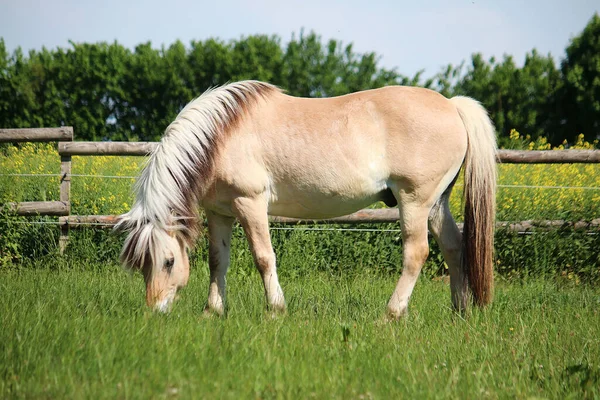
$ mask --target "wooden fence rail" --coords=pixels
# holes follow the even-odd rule
[[[87,216],[70,215],[71,209],[70,192],[72,156],[146,156],[154,150],[158,143],[154,142],[73,142],[73,127],[61,127],[59,128],[12,129],[0,129],[0,143],[21,142],[47,142],[58,141],[58,152],[61,158],[60,201],[9,203],[8,207],[19,215],[45,215],[58,216],[61,229],[60,247],[62,252],[67,244],[69,228],[91,227],[89,226],[108,227],[114,226],[118,221],[119,216],[114,215],[106,216],[95,215]],[[534,164],[563,163],[600,163],[600,150],[563,150],[541,151],[498,150],[497,162],[502,163]],[[301,220],[292,218],[276,217],[269,218],[272,223],[297,225],[316,224],[353,224],[394,222],[398,220],[398,212],[394,209],[365,209],[352,214],[336,218],[320,220]],[[600,228],[600,218],[590,222],[547,221],[524,221],[516,223],[500,222],[496,226],[521,232],[562,227],[570,227],[574,229],[591,229],[596,230]]]
[[[59,127],[57,128],[41,128],[19,129],[0,129],[0,143],[21,142],[40,142],[63,141],[73,141],[73,127]]]
[[[521,164],[543,164],[566,163],[600,163],[600,150],[551,150],[533,151],[511,150],[499,150],[497,158],[498,162],[502,163]]]
[[[34,216],[38,215],[57,216],[64,216],[69,215],[69,205],[68,201],[28,201],[30,202],[8,203],[6,206],[9,210],[14,212],[18,215],[23,216]]]
[[[146,156],[154,150],[158,143],[156,142],[70,142],[66,143],[59,143],[58,148],[59,155],[68,156]]]
[[[497,159],[499,163],[537,164],[558,163],[600,163],[600,151],[596,150],[563,150],[541,151],[505,150],[498,150]],[[67,156],[103,156],[107,155],[116,156],[146,156],[154,150],[158,143],[156,142],[66,142],[58,144],[58,151],[60,155]]]

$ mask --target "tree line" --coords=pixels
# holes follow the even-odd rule
[[[379,56],[373,52],[361,54],[337,40],[322,41],[318,34],[301,32],[284,45],[278,36],[254,35],[227,42],[217,39],[193,41],[187,46],[178,41],[167,47],[155,48],[148,41],[131,50],[117,43],[72,43],[69,48],[30,50],[26,56],[19,47],[10,55],[0,37],[0,127],[31,127],[73,125],[78,140],[158,140],[164,129],[186,103],[210,87],[244,79],[265,80],[282,87],[293,96],[326,97],[393,84],[424,86],[438,91],[446,96],[467,95],[478,99],[489,110],[501,141],[507,140],[511,128],[535,138],[546,137],[552,143],[573,142],[581,132],[593,140],[600,135],[600,17],[596,13],[581,33],[571,39],[564,56],[557,64],[551,55],[541,55],[534,49],[527,54],[523,66],[518,66],[513,57],[506,55],[500,60],[476,54],[460,65],[448,65],[432,77],[424,79],[423,70],[411,77],[378,66]]]

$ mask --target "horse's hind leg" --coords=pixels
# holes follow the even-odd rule
[[[434,237],[442,251],[445,260],[449,268],[452,300],[455,309],[460,311],[464,310],[467,304],[468,296],[468,289],[467,278],[462,266],[461,257],[462,235],[457,226],[451,214],[448,201],[450,193],[450,189],[445,192],[432,209],[429,216],[429,223],[431,231]]]
[[[284,296],[278,280],[275,254],[272,247],[269,229],[267,210],[267,203],[264,198],[256,197],[258,198],[238,198],[234,200],[234,210],[243,228],[252,252],[256,266],[260,273],[264,284],[265,294],[269,308],[275,311],[285,311],[285,305]]]
[[[207,210],[206,212],[208,224],[209,240],[209,260],[210,278],[208,299],[205,312],[210,313],[215,313],[219,315],[223,315],[225,308],[225,297],[226,287],[225,278],[230,262],[230,253],[232,229],[234,218],[219,215]]]
[[[399,199],[400,209],[400,219],[403,242],[403,268],[401,276],[387,306],[388,315],[393,318],[397,319],[406,313],[409,300],[423,265],[429,253],[427,220],[430,209],[430,207],[412,202],[406,202],[401,198]]]

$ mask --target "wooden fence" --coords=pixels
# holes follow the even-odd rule
[[[70,189],[72,156],[146,156],[157,146],[156,142],[73,142],[73,127],[22,129],[0,129],[0,143],[23,142],[58,142],[58,152],[61,158],[60,201],[8,203],[8,207],[23,216],[42,215],[59,216],[59,223],[61,231],[60,242],[61,252],[67,244],[69,229],[87,226],[112,227],[117,223],[119,217],[115,215],[104,216],[100,215],[81,216],[71,215]],[[570,163],[600,163],[600,150],[562,150],[540,151],[500,150],[497,156],[498,163],[541,164]],[[281,224],[333,224],[379,223],[394,222],[398,220],[398,212],[394,209],[365,209],[349,215],[325,220],[301,220],[292,218],[270,217],[271,222]],[[600,228],[600,217],[590,222],[546,221],[523,221],[515,223],[498,222],[498,226],[517,231],[528,231],[534,229],[548,229],[567,226],[577,229]]]
[[[569,163],[600,163],[600,150],[562,150],[540,151],[498,150],[497,162],[501,163],[522,164],[546,164]],[[101,155],[124,156],[147,156],[156,146],[157,142],[62,142],[58,144],[58,151],[61,156],[97,156]]]
[[[68,216],[70,213],[71,163],[72,163],[71,155],[61,155],[59,201],[51,201],[11,203],[7,206],[19,215],[30,216],[35,215]],[[74,136],[72,127],[61,127],[57,128],[12,129],[0,129],[0,143],[13,142],[52,142],[56,141],[60,143],[65,141],[72,142]],[[69,224],[60,224],[61,233],[59,240],[60,251],[63,252],[67,244],[68,240]]]

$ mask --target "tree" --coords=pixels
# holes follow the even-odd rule
[[[236,81],[250,79],[265,81],[275,84],[282,84],[283,51],[280,44],[280,40],[277,36],[253,35],[233,42],[230,47],[232,62],[229,72],[229,80]]]
[[[561,116],[558,132],[552,137],[556,139],[562,137],[574,141],[576,136],[581,133],[588,137],[600,138],[600,16],[596,13],[588,23],[581,34],[573,38],[566,50],[566,56],[561,65],[561,70],[564,84],[558,96],[558,104],[557,108]]]
[[[186,103],[193,99],[194,95],[192,88],[194,77],[187,61],[187,53],[183,44],[178,41],[168,48],[154,49],[150,42],[137,46],[132,54],[127,59],[122,79],[123,98],[117,120],[119,135],[110,138],[114,140],[122,136],[129,140],[157,140],[161,137],[164,130]]]
[[[524,66],[519,69],[515,63],[513,57],[506,55],[499,64],[493,57],[488,61],[484,60],[481,54],[473,54],[472,63],[464,76],[458,79],[456,84],[452,89],[451,82],[460,72],[461,66],[454,69],[450,66],[438,76],[436,83],[448,94],[457,95],[468,95],[480,101],[486,107],[495,126],[500,139],[507,138],[511,129],[516,129],[535,138],[547,135],[552,132],[553,119],[549,117],[554,106],[554,100],[557,90],[560,85],[560,75],[551,56],[541,56],[535,49],[526,55]]]
[[[229,45],[217,39],[209,39],[203,42],[201,41],[192,41],[190,50],[188,56],[188,62],[193,78],[193,82],[192,86],[197,95],[209,88],[226,83],[230,77],[231,71],[234,63],[231,50]]]
[[[560,72],[556,67],[554,60],[551,55],[542,56],[535,49],[526,55],[524,66],[515,73],[510,85],[510,98],[506,115],[507,130],[514,129],[529,134],[532,138],[553,137],[555,132],[556,122],[554,110],[556,94],[561,85]]]
[[[393,70],[388,70],[378,67],[378,56],[374,53],[358,54],[354,52],[351,44],[344,47],[342,43],[332,39],[324,46],[319,35],[313,32],[307,35],[301,32],[298,40],[293,36],[285,51],[283,62],[281,86],[287,90],[290,95],[309,97],[331,97],[392,84],[397,84],[402,77]]]
[[[11,84],[9,74],[9,56],[3,38],[0,38],[0,127],[7,127],[9,117],[8,116],[10,105],[10,91],[9,89]]]

